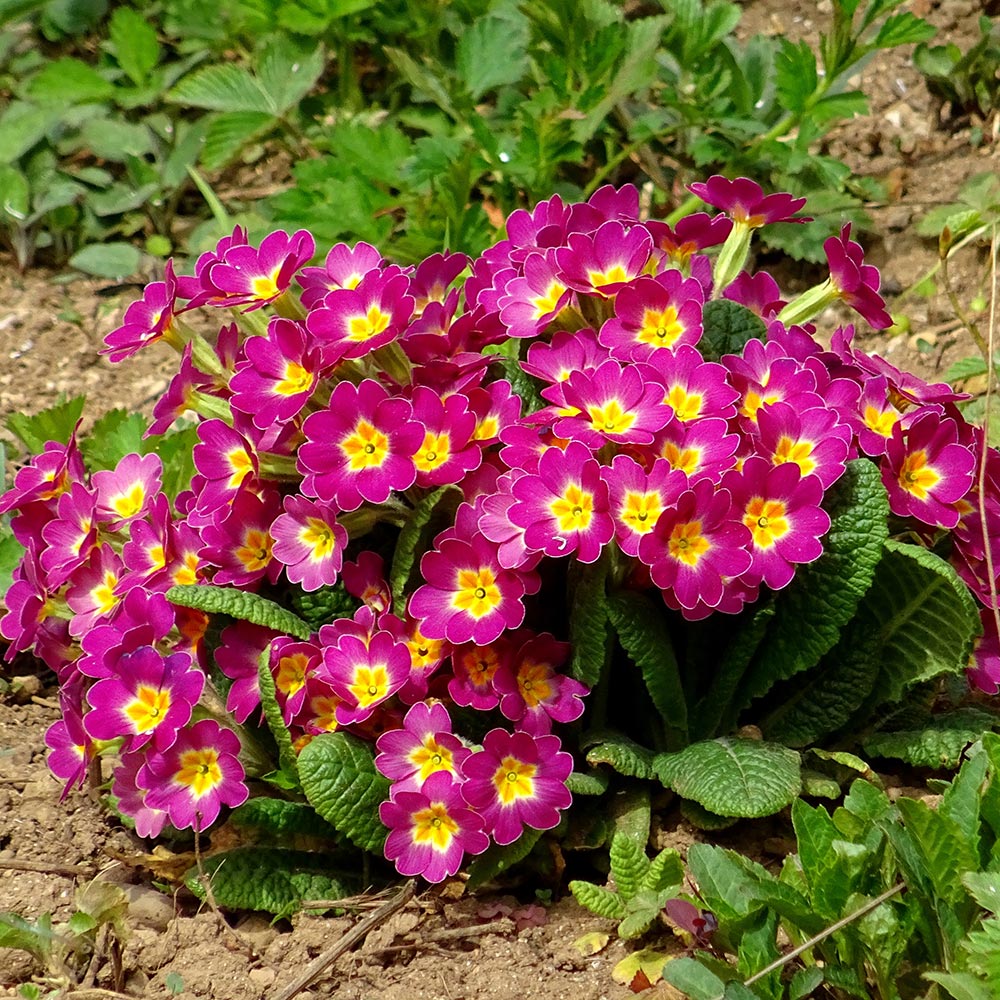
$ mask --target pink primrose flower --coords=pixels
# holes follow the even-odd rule
[[[424,439],[424,428],[412,418],[412,405],[409,400],[392,396],[374,380],[366,379],[358,386],[346,381],[336,384],[327,409],[312,414],[305,420],[302,430],[306,440],[299,449],[298,464],[303,477],[302,491],[307,495],[338,506],[343,511],[355,511],[364,501],[383,504],[394,490],[405,490],[414,484],[417,472],[414,457]]]
[[[164,657],[151,646],[143,646],[118,658],[115,675],[97,681],[88,690],[87,699],[92,709],[84,718],[84,725],[89,735],[95,740],[110,740],[122,736],[129,737],[130,749],[137,749],[151,741],[157,752],[162,752],[172,745],[180,728],[190,720],[193,708],[201,696],[205,681],[204,674],[194,667],[189,654],[177,653]]]
[[[362,601],[365,606],[372,609],[376,615],[380,616],[390,609],[392,598],[386,574],[385,561],[381,556],[371,550],[362,550],[356,560],[345,563],[342,574],[344,586],[348,593]]]
[[[265,652],[280,634],[274,630],[239,620],[223,629],[220,638],[220,643],[213,653],[220,671],[232,682],[226,700],[226,708],[240,724],[244,724],[261,703],[259,684],[258,663]]]
[[[337,508],[296,495],[287,495],[283,501],[283,512],[275,518],[269,529],[274,542],[271,550],[273,558],[283,565],[289,581],[300,584],[306,592],[335,584],[342,567],[343,553],[348,541],[347,530],[336,521]]]
[[[823,497],[823,485],[816,475],[803,476],[797,463],[787,462],[773,467],[765,458],[751,457],[745,461],[741,470],[728,473],[721,484],[732,493],[733,508],[751,534],[750,552],[754,560],[742,578],[751,585],[761,581],[776,591],[792,581],[796,565],[813,561],[823,553],[823,546],[819,539],[830,529],[830,517],[820,505]]]
[[[562,387],[566,408],[575,410],[575,414],[556,419],[552,431],[559,437],[580,441],[592,449],[598,450],[607,442],[618,444],[651,444],[656,433],[666,425],[673,415],[672,407],[663,402],[664,390],[662,385],[643,377],[648,374],[632,366],[622,366],[617,360],[607,360],[594,373],[574,372]]]
[[[204,479],[197,497],[197,505],[207,521],[211,520],[211,513],[228,504],[232,501],[241,487],[255,488],[258,484],[259,465],[255,448],[251,441],[220,419],[209,419],[199,424],[197,430],[199,443],[194,446],[193,453],[195,467]]]
[[[723,214],[711,216],[706,213],[694,213],[680,219],[673,227],[660,220],[647,220],[645,226],[654,239],[654,246],[665,253],[674,266],[681,268],[689,266],[692,257],[700,251],[723,243],[728,236],[732,226],[732,220]]]
[[[502,729],[493,729],[483,738],[483,748],[467,758],[462,767],[466,780],[462,788],[463,797],[482,817],[486,830],[500,846],[512,843],[522,835],[525,826],[538,830],[548,830],[558,825],[561,810],[569,807],[572,797],[565,783],[573,767],[572,755],[562,751],[559,739],[552,735],[533,736],[525,732],[509,733]]]
[[[642,226],[628,227],[617,221],[607,221],[592,233],[571,233],[567,238],[567,246],[555,249],[555,258],[565,285],[578,292],[611,296],[641,274],[650,260],[652,252],[652,238]]]
[[[701,337],[704,294],[700,284],[695,279],[685,279],[678,270],[670,269],[653,278],[640,277],[621,289],[615,299],[615,316],[603,323],[598,338],[616,357],[626,360],[647,360],[652,351],[663,348],[672,349],[684,344],[695,346]]]
[[[342,725],[361,722],[369,718],[378,706],[398,691],[408,680],[411,663],[408,649],[391,631],[375,631],[367,643],[353,635],[342,635],[335,645],[325,645],[320,678],[328,682],[341,701],[336,710],[337,722]]]
[[[822,406],[799,410],[787,403],[779,402],[762,406],[758,412],[759,437],[755,444],[757,453],[770,460],[774,466],[787,462],[795,463],[803,476],[813,474],[820,478],[824,491],[834,484],[845,471],[852,435],[850,428],[839,421],[837,412]]]
[[[456,782],[461,780],[461,765],[471,752],[452,731],[452,723],[447,709],[440,703],[428,704],[421,702],[411,706],[404,718],[403,727],[385,732],[375,742],[379,752],[375,760],[376,769],[393,782],[393,795],[405,791],[418,791],[430,776],[441,771],[448,772]]]
[[[225,293],[211,282],[209,278],[210,267],[222,261],[229,248],[249,245],[246,228],[237,224],[231,234],[223,237],[218,241],[214,250],[202,253],[196,262],[194,275],[181,275],[177,277],[178,293],[181,298],[189,299],[186,309],[191,310],[206,304],[213,305],[225,305]]]
[[[616,541],[626,555],[637,557],[641,538],[653,531],[660,516],[688,486],[688,476],[682,471],[672,469],[668,461],[656,460],[648,473],[631,456],[617,454],[609,467],[602,467],[601,474],[608,486],[610,511],[614,519]]]
[[[723,290],[723,298],[736,302],[744,306],[760,317],[767,319],[777,316],[786,303],[781,297],[780,289],[774,278],[766,272],[759,272],[752,275],[744,270]]]
[[[489,839],[482,829],[482,820],[464,801],[460,785],[446,771],[438,771],[430,776],[419,791],[394,791],[389,801],[382,803],[379,810],[380,820],[390,831],[385,844],[385,857],[394,863],[400,874],[409,876],[420,875],[429,882],[438,883],[457,873],[466,854],[480,854],[489,846]]]
[[[453,291],[450,286],[469,265],[469,259],[465,254],[447,251],[430,255],[419,263],[410,276],[410,292],[415,298],[415,316],[422,316],[428,306],[434,304],[441,305],[449,299]]]
[[[72,788],[81,788],[85,782],[90,764],[96,755],[96,749],[83,724],[82,685],[78,682],[60,686],[59,697],[61,717],[46,729],[44,741],[48,750],[47,763],[51,773],[65,783],[60,800],[65,800]]]
[[[888,491],[890,508],[896,514],[913,517],[926,524],[954,529],[960,519],[955,504],[971,489],[976,461],[972,450],[958,441],[958,426],[956,421],[932,411],[919,414],[906,429],[895,426],[881,465],[882,480]]]
[[[419,385],[414,388],[412,396],[413,419],[421,424],[424,430],[423,439],[413,458],[417,470],[416,485],[424,487],[434,487],[459,482],[482,462],[482,449],[471,439],[477,424],[476,415],[470,410],[468,397],[456,392],[444,398],[426,386]]]
[[[86,563],[74,572],[65,596],[66,602],[73,615],[70,625],[70,634],[76,637],[84,635],[100,623],[110,619],[115,613],[122,598],[121,587],[126,571],[121,558],[110,545],[103,545],[93,550]]]
[[[382,256],[376,248],[365,242],[359,242],[352,247],[344,243],[334,245],[327,253],[323,267],[304,267],[299,274],[298,280],[303,289],[301,301],[305,310],[311,310],[321,303],[327,292],[337,289],[355,289],[365,276],[380,269],[383,263]]]
[[[128,590],[119,604],[112,620],[98,623],[79,638],[83,653],[76,663],[76,668],[86,677],[99,678],[114,676],[121,673],[119,662],[123,655],[134,652],[141,647],[151,647],[167,638],[175,624],[175,612],[162,593],[148,590],[142,586],[135,586]]]
[[[639,542],[638,557],[650,570],[651,579],[663,592],[670,592],[684,614],[701,605],[716,607],[722,599],[726,580],[739,576],[749,568],[752,561],[748,548],[750,541],[749,530],[735,517],[729,492],[718,488],[709,480],[701,479],[679,496],[674,504],[661,514],[652,532],[643,535]]]
[[[0,515],[25,508],[36,503],[51,505],[53,516],[59,497],[70,489],[74,482],[83,484],[86,473],[76,440],[78,424],[66,445],[53,441],[46,442],[41,453],[33,456],[14,474],[14,485],[0,496]]]
[[[206,526],[202,531],[203,547],[201,557],[207,563],[216,567],[212,583],[248,588],[265,579],[272,583],[276,582],[282,568],[282,564],[272,557],[273,538],[269,530],[279,510],[279,497],[275,490],[267,490],[261,495],[246,489],[239,489],[229,506],[216,521]]]
[[[805,222],[810,220],[803,218],[792,218],[805,204],[806,198],[795,198],[789,193],[777,193],[765,196],[761,187],[749,178],[738,178],[731,180],[720,175],[714,175],[706,181],[689,184],[688,188],[704,202],[726,212],[734,221],[751,229],[778,222]]]
[[[655,351],[649,358],[648,365],[652,370],[648,378],[664,386],[664,401],[671,406],[678,420],[689,422],[706,417],[722,417],[728,419],[736,413],[735,402],[739,396],[738,391],[727,381],[728,371],[723,365],[713,362],[705,362],[698,350],[690,345],[682,345],[672,351],[668,350]]]
[[[509,336],[515,338],[528,338],[537,336],[572,301],[573,291],[561,280],[554,249],[543,253],[532,253],[524,260],[524,275],[510,279],[498,301],[501,322],[507,327]]]
[[[249,792],[244,780],[245,772],[238,758],[240,741],[234,732],[221,726],[212,719],[202,719],[189,728],[181,730],[172,746],[162,753],[149,753],[137,777],[138,786],[147,790],[144,802],[147,807],[166,811],[172,825],[179,829],[190,827],[202,832],[214,823],[224,805],[233,809],[247,800]]]
[[[277,636],[270,645],[270,669],[274,678],[276,698],[282,709],[285,724],[289,725],[302,711],[307,693],[306,689],[309,678],[315,676],[322,661],[322,650],[316,643],[294,640],[286,636]]]
[[[38,560],[48,588],[54,590],[69,580],[73,573],[89,559],[92,552],[98,545],[97,495],[80,482],[74,482],[68,491],[59,497],[56,517],[46,523],[40,532],[44,545]]]
[[[992,608],[984,608],[979,611],[983,634],[975,639],[967,675],[971,686],[990,695],[1000,693],[1000,635],[997,628],[997,616]]]
[[[13,572],[12,581],[2,601],[8,612],[0,620],[0,634],[10,642],[3,658],[9,662],[17,653],[29,649],[34,645],[45,622],[56,614],[55,604],[52,598],[55,592],[49,590],[38,560],[37,550],[38,542],[31,542]]]
[[[154,838],[159,836],[169,821],[169,815],[165,810],[151,808],[145,804],[146,790],[138,786],[137,781],[139,772],[145,764],[146,756],[142,750],[122,753],[119,764],[113,771],[112,793],[116,798],[119,811],[133,820],[136,834],[145,838]]]
[[[522,644],[510,666],[500,667],[493,679],[493,686],[501,696],[500,710],[506,718],[518,724],[520,729],[534,736],[550,733],[553,722],[570,722],[580,717],[584,709],[582,698],[589,692],[584,684],[557,671],[569,659],[570,647],[568,643],[556,641],[549,632],[535,636],[531,636]]]
[[[851,224],[847,223],[842,228],[840,235],[828,238],[823,244],[830,270],[830,280],[838,297],[856,311],[875,329],[883,329],[892,325],[892,318],[886,310],[883,298],[878,294],[880,275],[876,267],[864,264],[864,254],[861,245],[850,239]]]
[[[165,433],[180,418],[188,411],[194,411],[199,404],[199,393],[214,394],[215,384],[213,379],[195,366],[193,360],[193,342],[188,341],[183,347],[178,368],[167,388],[154,405],[153,410],[154,419],[144,436],[149,437]]]
[[[445,660],[451,653],[451,644],[442,639],[430,639],[423,635],[416,620],[409,618],[406,623],[405,642],[410,654],[411,665],[409,677],[398,693],[399,700],[405,705],[414,705],[427,697],[432,676],[443,666]]]
[[[165,264],[163,281],[155,281],[146,285],[141,299],[132,303],[125,311],[122,324],[105,337],[105,347],[100,353],[107,355],[112,363],[119,362],[133,355],[143,348],[169,335],[173,325],[177,308],[178,284],[174,274],[172,259]]]
[[[716,483],[720,482],[725,473],[736,466],[736,455],[741,443],[740,434],[730,433],[729,422],[721,417],[703,417],[688,421],[674,419],[656,436],[653,443],[646,451],[659,459],[665,460],[671,469],[685,473],[690,486],[703,477]]]
[[[287,423],[302,411],[316,386],[321,366],[318,349],[313,344],[301,324],[280,317],[272,319],[266,336],[249,337],[243,344],[243,355],[230,382],[233,408],[250,417],[254,426],[263,431],[276,423]]]
[[[469,541],[446,539],[435,549],[425,553],[420,562],[421,576],[425,582],[412,594],[408,612],[418,619],[421,632],[429,638],[445,639],[456,645],[471,641],[481,645],[491,643],[506,630],[518,627],[524,619],[525,609],[521,599],[526,592],[525,574],[502,567],[497,558],[495,546],[481,535]]]
[[[91,484],[97,495],[97,516],[109,531],[116,531],[145,515],[162,486],[162,464],[159,456],[154,453],[146,455],[130,454],[123,457],[114,470],[99,470],[92,475]]]
[[[209,304],[231,307],[246,306],[248,311],[259,309],[278,299],[288,291],[299,268],[310,261],[315,252],[315,241],[308,231],[300,230],[290,236],[282,229],[265,236],[258,249],[248,245],[232,245],[225,250],[220,259],[209,264],[203,274],[202,284],[210,286],[215,294],[215,300]]]
[[[609,349],[599,342],[597,334],[591,329],[586,328],[573,332],[557,331],[550,341],[537,341],[530,346],[521,367],[525,372],[552,384],[565,383],[574,372],[591,372],[611,357]]]
[[[485,388],[472,388],[467,394],[470,411],[475,415],[476,421],[471,440],[484,449],[497,442],[503,429],[517,422],[520,418],[522,401],[513,391],[511,384],[505,379],[498,379]]]
[[[321,346],[325,363],[332,364],[347,359],[359,358],[397,339],[413,314],[414,298],[408,294],[409,280],[398,268],[390,267],[384,270],[369,272],[354,289],[343,288],[331,291],[309,312],[306,322],[309,331]]]
[[[493,641],[485,644],[467,643],[454,648],[451,659],[454,677],[448,682],[448,694],[457,705],[474,708],[478,711],[488,711],[499,704],[500,695],[492,682],[497,673],[512,661],[514,651],[512,643],[507,636],[502,635]]]
[[[537,473],[524,475],[513,482],[511,489],[516,501],[509,509],[510,521],[525,529],[525,543],[528,548],[556,557],[575,553],[580,562],[589,563],[597,560],[603,547],[614,535],[614,522],[609,512],[608,487],[600,478],[600,465],[586,446],[578,442],[571,442],[564,451],[558,448],[550,448],[542,455]]]

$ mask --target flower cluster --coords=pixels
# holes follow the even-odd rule
[[[847,228],[826,243],[830,278],[788,303],[769,274],[746,271],[751,233],[772,221],[799,221],[800,198],[765,194],[754,182],[713,177],[691,189],[718,213],[698,212],[673,225],[641,218],[636,189],[602,187],[586,203],[566,204],[557,196],[507,219],[507,236],[476,259],[437,253],[411,269],[389,263],[369,244],[335,246],[317,266],[311,234],[274,232],[255,248],[240,227],[197,261],[193,274],[155,281],[106,340],[114,362],[162,339],[182,352],[179,371],[154,411],[156,434],[187,412],[199,418],[191,487],[169,503],[156,456],[127,456],[116,469],[87,473],[75,443],[50,446],[23,468],[0,502],[25,550],[0,627],[13,652],[31,647],[60,674],[63,717],[48,733],[51,768],[71,787],[101,754],[114,754],[114,793],[141,833],[153,836],[165,823],[202,828],[248,795],[237,732],[260,712],[257,661],[269,663],[280,708],[296,746],[338,728],[377,743],[377,766],[393,785],[379,815],[390,831],[385,850],[401,872],[439,881],[458,870],[465,855],[517,840],[525,826],[549,830],[571,800],[565,784],[573,764],[552,728],[580,717],[586,688],[571,676],[566,639],[534,627],[545,615],[543,580],[567,564],[606,561],[615,585],[655,589],[665,606],[689,620],[737,612],[820,556],[831,522],[823,500],[851,460],[866,455],[880,467],[892,511],[927,537],[950,530],[953,564],[986,609],[996,588],[988,567],[1000,566],[1000,501],[999,459],[955,406],[962,396],[904,373],[857,347],[849,325],[821,344],[810,321],[839,301],[878,329],[889,324],[877,276]],[[225,628],[213,657],[228,681],[225,712],[213,714],[202,615],[170,604],[163,595],[176,583],[222,584],[250,591],[343,587],[358,607],[301,641],[246,622]],[[416,511],[432,501],[450,515],[408,574],[385,565],[385,533],[406,531]],[[763,334],[733,353],[706,350],[720,307],[748,318]],[[988,690],[1000,684],[995,617],[988,613],[972,680]],[[451,705],[493,714],[478,742],[453,731]],[[226,310],[217,339],[207,341],[185,319],[193,308]]]

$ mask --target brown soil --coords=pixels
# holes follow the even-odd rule
[[[112,821],[89,794],[74,792],[61,804],[59,786],[46,768],[43,732],[57,717],[53,687],[43,678],[43,686],[23,703],[0,702],[0,909],[34,919],[47,912],[64,921],[72,911],[75,891],[94,877],[124,886],[131,898],[118,977],[108,948],[81,989],[61,994],[87,1000],[115,996],[113,988],[134,997],[233,1000],[273,997],[357,919],[303,915],[272,925],[261,914],[231,914],[227,926],[187,893],[164,894],[152,887],[153,877],[138,861],[149,847]],[[613,929],[564,898],[547,908],[545,925],[511,933],[505,924],[456,942],[432,943],[436,928],[480,925],[484,901],[428,890],[358,949],[343,957],[300,996],[396,1000],[503,1000],[516,996],[605,1000],[632,995],[611,980],[611,970],[628,949],[614,939],[596,955],[584,958],[572,943],[588,931]],[[913,226],[930,207],[951,199],[968,177],[997,168],[996,122],[952,122],[941,112],[903,51],[869,64],[860,85],[872,98],[872,113],[841,129],[830,147],[859,173],[889,181],[892,204],[872,210],[881,236],[869,245],[869,260],[881,268],[885,290],[896,295],[917,281],[936,261],[936,246],[916,236]],[[96,355],[133,293],[111,294],[98,283],[37,270],[19,276],[9,258],[0,258],[0,424],[11,412],[37,413],[61,394],[88,394],[88,420],[115,406],[148,409],[173,372],[174,358],[166,348],[154,349],[115,367]],[[950,361],[973,352],[943,294],[910,297],[889,308],[910,320],[909,332],[888,337],[869,334],[864,343],[901,367],[938,379]],[[829,0],[749,0],[742,30],[812,38],[828,17]],[[983,6],[971,0],[912,0],[911,8],[938,26],[942,36],[966,46],[977,34],[976,19]],[[23,952],[0,948],[0,995],[16,996],[17,987],[46,972]],[[967,305],[985,276],[985,250],[970,248],[953,268],[960,299]],[[748,826],[726,835],[766,861],[766,848],[788,849],[788,843],[774,827]],[[667,815],[662,840],[683,848],[696,837],[676,816]],[[411,931],[424,943],[418,948],[379,952]],[[227,931],[231,924],[257,956],[249,959]],[[977,150],[970,143],[970,126],[981,126],[986,139]],[[26,669],[22,661],[3,666],[6,678]],[[646,996],[671,996],[662,985]]]

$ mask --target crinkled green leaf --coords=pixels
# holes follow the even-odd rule
[[[259,57],[256,72],[261,88],[271,103],[271,110],[278,116],[297,106],[313,88],[323,71],[325,61],[322,48],[316,45],[307,50],[296,44],[286,35],[277,35],[269,39]]]
[[[620,733],[605,732],[594,738],[592,746],[587,750],[586,761],[593,766],[607,764],[620,774],[641,779],[653,778],[653,752]]]
[[[983,981],[971,973],[965,972],[950,973],[939,971],[923,972],[923,978],[940,985],[955,1000],[996,1000],[994,992],[990,984]]]
[[[912,765],[937,769],[957,767],[969,745],[980,739],[985,732],[994,728],[1000,721],[997,716],[971,707],[966,707],[941,715],[930,717],[922,728],[888,732],[877,732],[864,741],[864,749],[869,755],[900,759]]]
[[[694,958],[682,957],[667,962],[662,971],[663,980],[680,991],[692,1000],[723,1000],[726,994],[726,983]]]
[[[645,890],[641,890],[626,900],[625,906],[626,914],[619,925],[618,934],[621,939],[626,940],[640,936],[646,932],[658,918],[668,898],[668,894]]]
[[[705,304],[703,315],[703,333],[698,347],[706,361],[718,361],[724,354],[740,354],[750,339],[764,340],[766,336],[766,327],[763,321],[747,307],[727,299],[715,299]]]
[[[966,956],[966,963],[969,969],[980,976],[995,988],[996,984],[1000,982],[1000,919],[990,918],[983,921],[979,929],[970,933],[962,944],[962,949]]]
[[[625,915],[625,902],[620,894],[589,882],[578,880],[572,880],[569,884],[569,889],[578,902],[587,909],[598,916],[610,919],[622,919]]]
[[[310,638],[312,631],[308,625],[288,610],[262,596],[230,587],[194,584],[172,586],[166,593],[167,600],[174,604],[199,610],[211,614],[224,614],[236,619],[246,621],[305,640]]]
[[[258,685],[263,715],[277,746],[279,767],[283,775],[279,785],[283,788],[295,788],[300,782],[296,757],[289,730],[285,723],[281,707],[277,704],[275,682],[270,667],[270,643],[260,655],[257,663]]]
[[[617,832],[612,841],[610,849],[611,874],[619,893],[627,900],[636,894],[649,870],[651,863],[645,852],[645,842],[641,843],[624,833]]]
[[[521,836],[510,845],[491,844],[487,850],[475,858],[468,870],[469,878],[467,885],[468,890],[472,891],[505,873],[529,855],[542,835],[542,831],[526,827]]]
[[[679,853],[674,848],[664,848],[654,857],[640,883],[640,889],[660,893],[683,886],[685,869]]]
[[[656,775],[664,785],[683,797],[693,799],[708,810],[725,816],[756,817],[770,815],[790,804],[801,792],[800,758],[798,753],[780,745],[739,737],[725,737],[693,744],[678,753],[657,755],[653,763]]]
[[[567,670],[570,675],[591,688],[597,684],[606,666],[609,654],[608,611],[606,588],[609,565],[609,556],[606,550],[597,561],[588,564],[572,562],[567,572],[569,619],[569,638],[572,652]]]
[[[313,900],[339,899],[350,895],[357,890],[357,885],[342,874],[331,872],[324,855],[267,848],[241,848],[206,857],[203,862],[204,873],[210,878],[213,895],[218,906],[227,910],[262,910],[283,918],[299,910],[303,903]],[[185,873],[184,882],[199,898],[205,899],[205,891],[197,866]]]
[[[598,796],[603,794],[608,788],[610,784],[610,774],[605,771],[596,771],[586,772],[572,771],[566,782],[567,787],[573,795]]]
[[[389,581],[394,606],[400,615],[405,611],[406,591],[414,567],[430,542],[431,522],[439,508],[456,487],[448,485],[439,488],[421,499],[414,508],[400,531],[395,547]]]
[[[991,871],[987,872],[975,872],[971,871],[963,873],[962,878],[963,884],[977,902],[979,906],[995,915],[1000,914],[1000,872]]]
[[[231,62],[198,68],[186,76],[169,92],[169,100],[179,104],[223,112],[257,112],[272,117],[277,110],[274,103],[265,92],[257,78],[247,69]]]
[[[298,757],[298,768],[303,790],[308,800],[322,817],[360,848],[380,854],[387,832],[379,819],[378,806],[388,798],[389,781],[376,770],[374,764],[374,747],[348,733],[336,732],[318,735],[304,747]]]
[[[318,838],[337,841],[339,834],[328,822],[318,815],[310,804],[265,796],[259,796],[251,799],[231,812],[229,822],[236,828],[255,831],[256,836],[266,835],[278,839],[283,839],[286,844],[295,837]]]
[[[818,85],[817,62],[816,53],[804,39],[796,43],[782,37],[774,62],[776,91],[782,108],[792,112],[803,112],[806,108],[808,100],[816,90]]]
[[[823,539],[824,554],[814,562],[798,568],[794,581],[778,595],[766,634],[740,686],[737,701],[741,706],[766,693],[777,680],[784,680],[815,665],[836,644],[842,628],[850,621],[872,582],[887,538],[888,498],[877,467],[866,458],[849,462],[846,472],[825,498],[824,505],[831,518],[831,528]]]
[[[633,591],[620,591],[608,597],[608,615],[617,633],[622,646],[641,672],[651,699],[661,716],[667,729],[671,745],[680,746],[687,742],[687,707],[676,658],[663,609],[643,594]]]

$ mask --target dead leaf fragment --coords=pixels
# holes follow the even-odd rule
[[[589,957],[602,951],[607,945],[610,939],[610,934],[604,932],[595,931],[585,934],[573,942],[573,947],[584,957]]]

